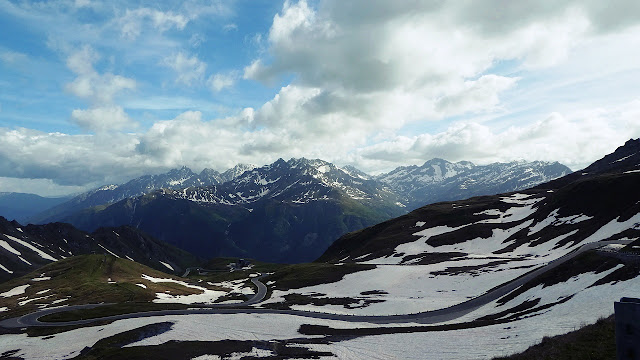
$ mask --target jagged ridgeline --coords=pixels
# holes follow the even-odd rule
[[[557,250],[573,249],[583,244],[604,240],[627,240],[636,242],[628,245],[629,250],[638,249],[640,234],[640,139],[629,141],[615,151],[582,170],[532,188],[514,193],[477,197],[466,200],[438,203],[422,207],[405,215],[344,236],[337,240],[318,261],[329,262],[364,262],[370,264],[432,264],[451,260],[462,261],[485,256],[488,269],[499,263],[522,261],[525,256],[545,257]]]
[[[8,221],[0,216],[0,282],[26,274],[46,264],[74,256],[88,254],[110,254],[119,258],[128,259],[161,271],[180,275],[187,266],[193,266],[201,262],[198,258],[185,251],[155,239],[139,230],[128,226],[124,226],[113,228],[99,228],[91,234],[77,229],[70,224],[58,223],[52,223],[44,225],[31,225],[23,226],[14,221]]]
[[[476,166],[467,162],[454,164],[436,158],[420,167],[399,168],[388,174],[373,177],[351,166],[341,168],[325,161],[303,159],[280,160],[260,168],[242,165],[221,174],[209,169],[197,174],[186,168],[159,175],[141,177],[122,185],[104,187],[77,197],[34,218],[34,222],[51,221],[69,222],[86,231],[92,231],[102,226],[130,225],[186,250],[206,257],[221,256],[249,257],[267,261],[292,263],[312,261],[322,254],[333,241],[342,235],[403,214],[417,204],[423,205],[427,202],[514,190],[565,175],[570,169],[556,163],[522,162]]]

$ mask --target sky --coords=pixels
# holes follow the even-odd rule
[[[241,162],[262,165],[293,157],[319,158],[340,165],[353,165],[372,175],[435,158],[483,164],[521,160],[558,161],[577,171],[640,134],[640,5],[637,0],[547,0],[523,1],[489,0],[290,0],[190,0],[179,2],[68,0],[46,1],[0,0],[0,190],[60,196],[186,165],[196,171],[209,167],[221,172]]]

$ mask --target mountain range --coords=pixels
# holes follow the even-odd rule
[[[144,176],[120,185],[110,185],[83,194],[33,217],[32,223],[67,222],[85,231],[93,231],[104,226],[133,226],[182,249],[208,257],[219,256],[249,257],[271,262],[302,262],[315,260],[339,236],[403,214],[420,203],[518,189],[564,175],[571,170],[557,163],[523,162],[477,166],[469,162],[452,163],[439,159],[431,160],[422,166],[404,167],[376,177],[367,174],[351,166],[341,168],[321,159],[280,159],[266,166],[239,165],[221,174],[207,168],[198,174],[185,167],[164,174]]]
[[[421,166],[413,166],[399,167],[389,173],[378,175],[376,179],[388,185],[396,192],[405,196],[408,209],[413,209],[435,202],[465,199],[475,196],[502,193],[523,189],[561,177],[572,172],[569,168],[557,162],[552,163],[539,161],[528,162],[524,161],[517,161],[509,163],[496,163],[479,166],[467,161],[454,163],[441,159],[436,158],[426,162]]]
[[[66,202],[70,200],[72,196],[49,198],[51,197],[44,197],[33,194],[10,192],[0,192],[0,216],[18,221],[19,222],[25,222],[29,219],[47,209]]]
[[[97,189],[83,193],[57,206],[52,207],[30,217],[28,221],[32,223],[45,223],[57,221],[73,213],[87,208],[114,203],[127,198],[143,195],[158,189],[173,189],[214,185],[229,181],[240,175],[245,171],[255,168],[255,165],[240,164],[222,173],[212,169],[204,169],[198,175],[186,167],[170,170],[169,172],[155,175],[146,175],[129,181],[120,185],[113,184],[103,186]]]
[[[237,354],[239,348],[228,348],[243,330],[251,341],[241,350],[250,357],[255,354],[256,341],[277,336],[297,350],[320,350],[309,357],[346,355],[361,358],[385,357],[484,358],[518,352],[548,336],[557,335],[612,314],[612,303],[625,296],[635,296],[640,286],[640,193],[636,190],[640,175],[640,139],[632,140],[583,170],[526,189],[427,205],[393,219],[346,234],[333,243],[314,263],[291,265],[270,264],[235,273],[193,274],[191,280],[168,277],[127,260],[127,256],[168,272],[180,263],[167,257],[180,251],[149,238],[144,242],[135,239],[146,236],[134,227],[102,228],[90,234],[66,224],[27,225],[0,220],[0,274],[20,271],[16,264],[31,262],[36,272],[0,284],[0,319],[64,304],[86,304],[98,301],[119,303],[95,309],[98,316],[115,310],[125,321],[79,331],[42,336],[25,345],[23,334],[3,335],[4,354],[36,357],[38,352],[62,347],[72,335],[73,351],[107,351],[130,359],[132,354],[178,354],[186,348],[226,349],[222,355]],[[267,208],[277,212],[290,197],[296,200],[287,205],[302,207],[339,201],[364,200],[367,208],[402,208],[388,185],[364,175],[345,177],[346,172],[320,160],[293,159],[250,170],[228,183],[195,188],[159,190],[85,213],[133,216],[143,222],[159,216],[156,225],[162,227],[165,222],[179,222],[184,233],[203,218],[254,214]],[[164,321],[162,332],[148,332],[149,318],[137,318],[154,303],[169,302],[171,307],[195,307],[221,300],[237,303],[244,293],[254,292],[246,286],[259,272],[268,273],[264,280],[268,298],[250,306],[207,315],[200,308]],[[76,256],[41,267],[37,265],[82,252],[77,247],[90,247],[98,255]],[[107,350],[96,345],[96,333],[119,334],[102,342],[118,344]],[[246,231],[265,231],[266,224],[243,222]],[[121,347],[120,339],[133,337],[140,340],[132,346]],[[160,246],[159,251],[145,251],[138,258],[133,249]],[[227,235],[238,233],[232,222],[226,225]],[[457,338],[455,349],[434,346],[451,342]],[[192,232],[204,244],[209,234]],[[214,330],[222,342],[207,342]],[[613,328],[596,336],[612,337]],[[229,259],[214,259],[214,263],[225,264]],[[286,230],[280,222],[269,225]],[[371,336],[375,336],[376,346],[371,348]],[[51,357],[64,357],[61,350]],[[589,344],[583,353],[592,354]],[[76,311],[59,316],[76,316]],[[137,333],[130,330],[143,325]],[[15,324],[10,318],[3,324]]]

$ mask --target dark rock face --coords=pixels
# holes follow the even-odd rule
[[[157,240],[137,229],[127,226],[122,226],[114,228],[101,228],[92,233],[81,231],[69,224],[61,223],[51,223],[44,225],[31,225],[23,226],[14,221],[10,222],[0,216],[0,281],[24,275],[46,264],[72,256],[95,253],[99,254],[106,253],[138,262],[159,270],[176,274],[187,267],[199,264],[200,260],[196,257],[184,251]]]

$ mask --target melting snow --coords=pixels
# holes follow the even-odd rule
[[[636,229],[640,229],[640,212],[629,219],[622,222],[618,222],[619,217],[617,217],[599,229],[593,234],[584,240],[582,243],[588,243],[598,241],[605,240],[616,234],[628,229],[632,228]]]
[[[45,297],[40,297],[29,299],[23,301],[19,301],[18,304],[20,306],[26,305],[28,303],[39,300],[46,299],[54,295],[52,293],[51,295],[43,296]]]
[[[107,248],[100,244],[97,245],[99,246],[109,253],[117,258],[121,258],[118,255],[107,249]]]
[[[4,240],[0,239],[0,247],[2,247],[8,251],[16,255],[21,255],[21,253],[10,245],[9,243]]]
[[[169,264],[162,261],[159,261],[160,263],[172,271],[175,271],[173,267]]]
[[[614,161],[609,164],[611,164],[622,161],[636,154],[632,154],[630,155],[629,155]]]
[[[523,205],[531,205],[536,203],[539,202],[545,198],[539,198],[527,199],[530,197],[534,195],[516,193],[506,197],[502,197],[501,200],[502,202]]]
[[[4,297],[5,298],[23,294],[25,293],[26,288],[30,286],[29,284],[25,285],[21,285],[14,288],[6,292],[2,293],[0,293],[0,297]]]
[[[532,235],[550,225],[559,226],[565,224],[575,224],[584,221],[592,219],[593,217],[582,214],[569,216],[568,217],[558,218],[558,213],[559,209],[555,209],[543,220],[531,227],[529,231],[528,235]]]
[[[503,212],[496,209],[486,210],[482,212],[475,214],[482,214],[500,217],[493,219],[487,219],[476,222],[479,223],[503,223],[519,221],[524,219],[535,213],[537,209],[531,205],[527,205],[529,206],[512,207]]]
[[[5,271],[11,274],[14,272],[10,270],[1,264],[0,263],[0,268]]]
[[[50,277],[45,277],[41,275],[41,277],[31,279],[31,281],[44,281],[49,280],[52,278]]]
[[[5,234],[5,236],[14,241],[26,247],[35,252],[41,257],[45,259],[53,261],[58,261],[50,255],[35,247],[27,242],[17,238]]]
[[[156,278],[143,274],[141,278],[156,283],[169,282],[179,284],[186,287],[196,289],[203,292],[199,294],[183,295],[175,295],[164,293],[156,293],[156,298],[152,302],[159,303],[174,303],[193,304],[197,303],[212,304],[220,297],[227,294],[225,291],[215,291],[202,287],[189,284],[185,282],[168,278]]]

